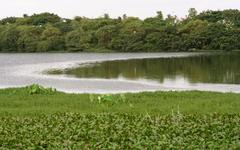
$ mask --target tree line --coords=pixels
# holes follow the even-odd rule
[[[220,11],[214,11],[210,10],[199,13],[194,8],[190,8],[188,15],[184,18],[180,19],[176,16],[168,15],[164,17],[161,11],[157,12],[156,16],[147,18],[143,20],[136,17],[130,17],[126,15],[116,18],[110,18],[108,14],[104,14],[104,16],[97,18],[76,17],[73,19],[62,18],[55,14],[47,13],[36,14],[29,16],[25,14],[23,17],[10,17],[0,20],[0,52],[48,52],[52,51],[59,52],[65,51],[70,52],[98,52],[103,51],[126,52],[150,52],[173,51],[217,50],[233,50],[240,49],[240,11],[231,9]]]

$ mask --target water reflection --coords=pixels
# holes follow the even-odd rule
[[[231,53],[225,53],[213,55],[203,55],[187,57],[171,58],[167,58],[137,59],[127,60],[109,61],[92,64],[85,64],[77,68],[71,69],[67,69],[62,73],[70,75],[80,78],[95,78],[114,79],[123,78],[133,80],[145,79],[150,80],[157,81],[161,83],[168,84],[177,84],[181,85],[191,83],[213,83],[236,84],[240,83],[240,52],[233,52]]]

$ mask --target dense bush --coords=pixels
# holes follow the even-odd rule
[[[0,51],[7,52],[37,52],[60,51],[69,51],[73,52],[82,51],[109,51],[124,52],[149,51],[153,52],[166,51],[181,51],[204,50],[229,50],[240,49],[240,45],[238,41],[240,41],[240,10],[208,11],[199,13],[193,8],[189,10],[189,15],[183,19],[179,19],[175,16],[168,15],[168,16],[164,18],[160,10],[155,17],[150,17],[143,20],[135,17],[129,17],[125,15],[121,17],[113,19],[106,14],[102,17],[93,19],[82,17],[76,17],[73,19],[66,19],[50,13],[35,14],[31,16],[25,15],[19,18],[15,17],[10,17],[0,20]]]
[[[179,113],[170,115],[164,115],[160,116],[156,115],[152,116],[148,115],[114,114],[77,114],[70,113],[66,114],[43,115],[31,118],[25,117],[0,117],[0,149],[84,149],[235,149],[240,148],[240,115],[235,114],[222,114],[194,115],[183,115]]]

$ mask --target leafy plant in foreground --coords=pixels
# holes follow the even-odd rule
[[[56,89],[54,88],[45,88],[42,86],[37,84],[33,84],[31,85],[26,87],[27,90],[29,94],[49,94],[57,92],[56,91]]]

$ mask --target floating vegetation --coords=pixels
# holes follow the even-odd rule
[[[183,115],[175,114],[158,116],[160,115],[120,114],[109,113],[93,114],[87,114],[66,113],[62,114],[44,115],[34,117],[0,117],[0,149],[84,149],[235,149],[240,148],[240,115],[220,114],[196,115]]]

